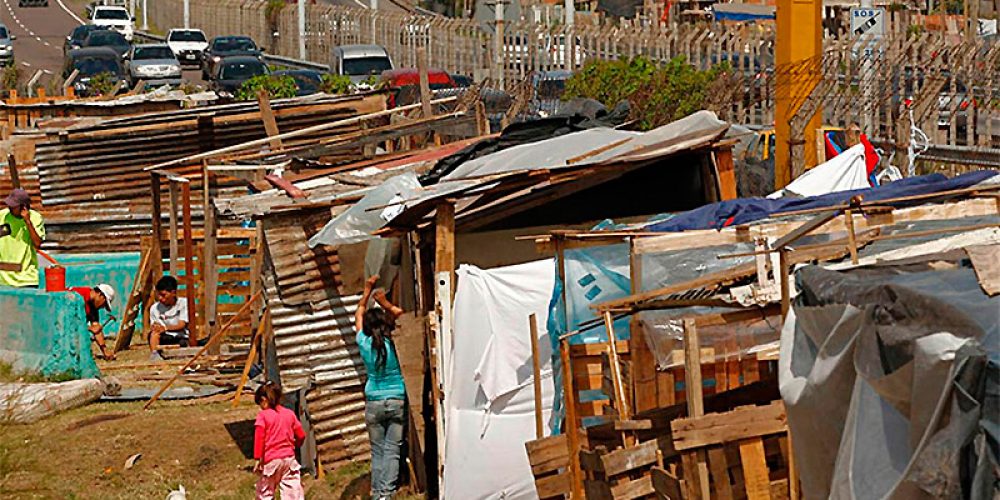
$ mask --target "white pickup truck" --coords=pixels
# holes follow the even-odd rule
[[[99,5],[94,7],[91,17],[90,24],[104,27],[119,32],[125,37],[127,41],[131,42],[134,32],[134,17],[130,15],[128,11],[125,7],[113,6],[103,6]]]

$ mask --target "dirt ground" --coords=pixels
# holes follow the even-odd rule
[[[27,425],[0,425],[0,499],[162,499],[180,485],[184,485],[190,499],[253,499],[255,476],[252,472],[253,420],[258,410],[251,395],[245,394],[237,408],[231,408],[233,391],[219,395],[187,401],[159,401],[149,410],[142,410],[143,402],[112,403],[97,402]],[[303,482],[309,499],[343,499],[366,498],[369,487],[367,463],[360,463],[327,472],[323,481],[304,475]],[[119,359],[113,362],[98,362],[105,376],[114,376],[126,387],[157,387],[161,381],[142,381],[156,370],[120,368],[148,363],[148,349],[133,345],[132,350],[119,353]],[[130,469],[125,469],[126,461],[135,454],[142,454]],[[173,366],[159,371],[162,375],[178,368]],[[421,498],[403,494],[399,498]]]

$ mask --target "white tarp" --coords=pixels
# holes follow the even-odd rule
[[[543,393],[543,413],[546,435],[551,434],[549,422],[554,396],[551,362],[551,348],[545,328],[548,304],[554,285],[554,264],[551,259],[487,270],[465,265],[459,267],[454,309],[454,337],[452,349],[447,361],[451,374],[449,387],[445,387],[446,436],[443,498],[468,500],[481,499],[536,499],[534,481],[524,444],[535,439],[533,376],[528,315],[533,313],[537,316]]]
[[[832,159],[809,170],[794,180],[783,189],[771,194],[767,198],[779,198],[785,196],[799,196],[803,197],[816,196],[833,192],[867,188],[871,187],[868,181],[864,144],[859,143],[841,153]]]

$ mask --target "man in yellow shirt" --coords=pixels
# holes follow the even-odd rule
[[[43,218],[38,212],[30,209],[30,197],[27,192],[21,189],[16,189],[3,201],[7,208],[0,210],[0,286],[21,287],[37,287],[39,283],[38,259],[37,252],[45,238],[45,230]]]

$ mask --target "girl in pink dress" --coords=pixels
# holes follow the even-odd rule
[[[276,490],[280,489],[281,500],[304,500],[304,493],[301,482],[300,466],[295,457],[295,451],[303,442],[305,438],[302,426],[293,412],[279,404],[282,393],[280,386],[271,382],[267,382],[255,391],[255,401],[261,409],[256,418],[255,425],[254,456],[256,463],[254,472],[260,475],[256,485],[256,499],[261,500],[273,500]]]

